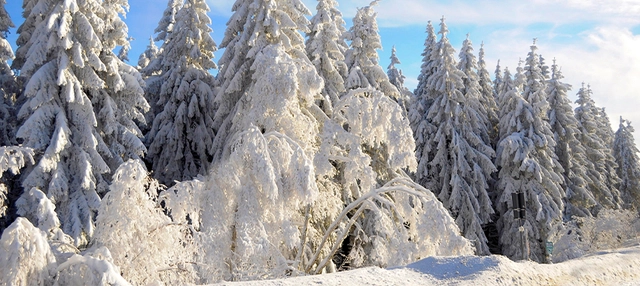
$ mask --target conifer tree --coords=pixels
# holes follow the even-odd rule
[[[636,209],[640,208],[640,159],[638,155],[639,150],[636,146],[633,135],[634,129],[631,125],[630,121],[624,120],[621,116],[619,128],[616,133],[613,145],[613,154],[618,164],[617,173],[620,180],[618,187],[624,202],[624,207],[628,209]]]
[[[377,50],[382,48],[376,17],[376,13],[373,8],[379,0],[375,0],[370,5],[358,9],[357,13],[353,20],[353,25],[346,35],[346,39],[351,41],[349,50],[346,53],[346,57],[345,62],[348,68],[348,76],[346,80],[346,89],[353,90],[360,88],[372,88],[380,91],[384,94],[397,100],[399,99],[401,95],[396,87],[390,82],[388,77],[379,64],[379,58]]]
[[[30,47],[29,56],[21,66],[21,73],[27,80],[24,96],[25,102],[18,115],[25,120],[16,133],[18,137],[23,139],[23,146],[36,149],[36,165],[26,171],[23,177],[24,189],[38,188],[54,201],[61,221],[63,230],[74,238],[76,244],[84,244],[93,232],[93,220],[100,201],[100,195],[107,191],[108,173],[124,159],[140,157],[145,149],[137,136],[141,135],[133,120],[143,120],[141,111],[146,106],[140,86],[140,77],[134,68],[123,63],[111,51],[126,40],[126,26],[117,15],[124,13],[127,1],[115,1],[106,3],[66,1],[40,1],[32,10],[20,30],[31,34],[20,48]]]
[[[499,138],[498,127],[498,110],[494,86],[486,66],[485,57],[484,43],[482,43],[479,52],[477,65],[478,83],[480,87],[481,96],[479,101],[483,104],[486,111],[487,123],[490,141],[490,146],[494,148]],[[500,81],[500,74],[496,74],[496,82]]]
[[[554,133],[554,138],[557,144],[555,151],[559,162],[564,170],[563,174],[564,178],[562,185],[565,190],[567,198],[565,209],[565,219],[569,219],[573,216],[578,216],[582,217],[591,216],[590,209],[597,204],[595,199],[588,186],[593,184],[586,171],[594,166],[586,159],[585,149],[578,139],[580,136],[580,130],[567,94],[571,86],[562,82],[563,76],[561,71],[556,64],[554,59],[554,63],[551,68],[551,78],[548,82],[547,94],[550,108],[548,114],[551,127]]]
[[[498,60],[495,71],[494,72],[494,79],[493,84],[494,96],[496,101],[496,105],[499,106],[501,105],[497,102],[498,98],[499,90],[500,90],[502,86],[503,78],[502,70],[500,64],[500,60]]]
[[[5,38],[10,28],[15,27],[4,7],[6,4],[5,0],[0,0],[0,146],[6,146],[14,143],[13,136],[13,117],[13,99],[16,94],[17,83],[14,75],[8,64],[8,60],[12,60],[14,57],[13,51],[9,43]]]
[[[621,203],[620,193],[616,186],[618,181],[616,172],[610,173],[611,162],[615,163],[612,155],[612,151],[605,140],[599,136],[599,128],[607,128],[598,123],[599,110],[592,98],[592,93],[591,89],[583,84],[582,88],[578,92],[577,106],[575,110],[575,116],[579,123],[580,135],[579,139],[586,150],[587,159],[593,164],[593,168],[588,168],[587,173],[590,180],[593,184],[588,187],[591,191],[596,199],[598,205],[592,209],[592,214],[596,215],[601,208],[618,209]],[[614,185],[609,183],[614,181]]]
[[[522,258],[519,228],[520,226],[514,218],[511,202],[513,193],[524,193],[526,204],[526,215],[524,219],[525,234],[528,238],[531,259],[540,262],[545,261],[545,242],[553,226],[561,221],[565,194],[560,184],[562,180],[562,170],[554,152],[556,144],[547,117],[549,107],[543,84],[544,79],[539,68],[539,59],[535,40],[527,59],[522,80],[526,83],[524,91],[520,94],[520,87],[516,84],[514,89],[504,96],[502,110],[509,110],[500,120],[501,139],[498,147],[497,164],[500,168],[498,187],[501,193],[496,203],[500,216],[498,226],[503,253],[512,258]]]
[[[469,78],[456,65],[453,48],[450,44],[447,37],[448,30],[443,17],[440,30],[441,38],[435,47],[437,71],[429,78],[429,84],[437,92],[434,101],[427,114],[427,120],[437,128],[433,134],[419,134],[427,139],[422,159],[430,157],[430,161],[421,163],[428,167],[425,172],[418,169],[417,179],[422,185],[434,191],[455,219],[464,236],[474,242],[478,254],[488,254],[487,240],[481,225],[488,223],[493,210],[487,191],[490,176],[496,170],[492,162],[494,151],[486,142],[488,138],[485,122],[486,117],[481,111],[477,78],[474,71]],[[461,53],[461,66],[467,71],[476,63],[466,40],[465,49]],[[465,88],[465,78],[470,80]]]
[[[387,69],[387,74],[390,82],[396,87],[400,94],[400,96],[397,100],[401,107],[406,111],[409,109],[409,105],[413,95],[404,85],[405,77],[400,69],[396,68],[395,64],[401,64],[400,60],[397,58],[395,46],[392,49],[392,53],[390,57],[391,61]]]
[[[213,125],[214,100],[215,96],[213,89],[214,79],[208,70],[216,68],[213,59],[216,45],[210,35],[210,20],[206,14],[209,8],[203,0],[188,0],[176,15],[175,29],[169,36],[162,48],[162,73],[149,80],[162,82],[159,103],[164,103],[164,108],[155,116],[151,130],[147,133],[146,138],[149,148],[147,159],[152,163],[156,178],[163,184],[172,185],[174,180],[187,180],[205,172],[214,152],[212,148],[215,135]]]
[[[324,81],[324,86],[322,94],[325,98],[321,108],[331,117],[332,109],[338,102],[340,97],[345,91],[344,79],[347,74],[347,67],[344,62],[345,58],[344,54],[349,47],[344,40],[344,35],[346,32],[345,23],[340,12],[337,7],[338,3],[334,0],[318,0],[317,13],[310,19],[310,31],[307,35],[306,45],[306,50],[309,58]]]
[[[508,113],[512,111],[506,108],[508,99],[508,95],[517,87],[511,75],[511,73],[508,67],[506,67],[500,81],[496,94],[497,94],[496,101],[498,108],[498,118],[502,118]],[[504,134],[502,128],[505,127],[500,124],[498,130],[500,135],[498,141],[501,139],[502,134]]]
[[[414,96],[412,100],[408,115],[413,132],[416,146],[416,156],[418,163],[418,173],[427,176],[428,164],[432,158],[427,157],[431,153],[427,151],[431,148],[426,146],[429,137],[428,134],[434,134],[436,127],[427,118],[429,108],[433,104],[435,93],[435,88],[429,85],[429,81],[432,76],[438,67],[434,64],[437,56],[435,46],[437,41],[434,29],[430,20],[427,26],[427,37],[424,44],[425,48],[422,54],[423,58],[421,68],[421,72],[418,78],[418,84],[414,92]]]
[[[149,44],[146,49],[139,57],[137,69],[141,71],[145,69],[151,62],[157,58],[159,51],[158,47],[155,44],[153,37],[150,37],[149,42]],[[148,78],[148,76],[145,77]]]

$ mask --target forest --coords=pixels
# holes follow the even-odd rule
[[[144,53],[135,67],[128,63],[130,43],[125,22],[128,0],[24,0],[15,52],[6,38],[14,24],[0,1],[0,285],[180,285],[277,278],[328,273],[369,266],[390,267],[406,265],[426,257],[500,254],[512,259],[548,263],[572,259],[638,234],[638,208],[640,204],[640,164],[630,122],[622,118],[615,133],[604,108],[595,104],[589,84],[579,87],[576,102],[569,101],[571,86],[564,82],[560,64],[542,57],[535,39],[513,73],[499,64],[489,73],[482,44],[477,53],[469,37],[457,52],[449,41],[445,17],[427,26],[418,87],[410,92],[394,49],[387,71],[379,64],[378,50],[382,48],[375,12],[377,1],[359,9],[348,28],[335,0],[320,0],[314,11],[298,0],[236,0],[221,43],[212,40],[206,0],[170,0]],[[218,60],[213,55],[219,48],[225,50]]]

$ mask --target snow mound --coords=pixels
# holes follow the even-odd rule
[[[330,274],[264,281],[250,281],[238,283],[225,282],[221,285],[381,285],[519,285],[523,286],[532,285],[640,285],[640,274],[637,270],[640,265],[640,243],[634,246],[612,251],[601,251],[585,257],[556,264],[540,264],[528,261],[524,262],[514,262],[503,256],[486,256],[430,257],[408,265],[404,267],[389,269],[384,269],[372,267]]]

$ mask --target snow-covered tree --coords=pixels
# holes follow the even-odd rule
[[[319,74],[324,80],[324,86],[322,94],[325,98],[321,106],[325,113],[331,116],[333,106],[337,104],[341,95],[345,92],[344,78],[346,78],[347,72],[347,67],[344,62],[345,58],[344,54],[348,48],[347,44],[344,40],[344,35],[346,31],[345,24],[341,13],[337,8],[338,2],[334,0],[318,0],[317,13],[311,18],[310,31],[307,35],[306,46],[306,50],[309,57]]]
[[[428,85],[431,78],[437,67],[435,64],[437,52],[435,45],[437,41],[436,34],[430,20],[427,26],[427,37],[424,44],[425,48],[422,54],[423,58],[421,68],[421,72],[418,78],[418,85],[415,90],[408,115],[413,132],[416,146],[416,155],[418,163],[418,176],[427,176],[428,164],[432,158],[426,157],[433,154],[429,152],[431,146],[426,146],[430,137],[430,134],[434,133],[436,128],[427,117],[428,111],[433,103],[435,95],[435,88]]]
[[[139,57],[137,69],[141,71],[145,69],[152,61],[156,59],[159,52],[159,50],[155,43],[152,36],[151,38],[150,36],[149,43],[149,44],[146,49]],[[148,78],[148,75],[144,77]]]
[[[492,80],[486,66],[484,44],[483,42],[479,51],[477,66],[478,83],[480,87],[480,100],[486,112],[487,125],[491,145],[494,149],[499,139],[498,122],[499,122],[498,113],[498,109],[496,101],[496,92],[493,85],[499,85],[501,80],[499,73],[496,73],[496,77],[495,84]]]
[[[494,95],[496,102],[496,104],[499,108],[500,104],[497,102],[499,95],[499,91],[501,90],[503,81],[503,75],[502,70],[500,64],[500,60],[498,60],[496,66],[496,68],[494,72],[494,78],[493,85]]]
[[[45,232],[35,227],[26,218],[19,218],[3,232],[0,241],[0,284],[5,285],[53,285],[53,277],[56,273],[56,259],[47,240],[47,236]]]
[[[149,148],[147,159],[152,163],[155,176],[162,184],[172,185],[174,180],[188,180],[200,174],[204,174],[215,152],[212,148],[215,132],[213,125],[214,101],[214,79],[208,70],[216,68],[213,58],[216,46],[210,35],[211,29],[208,25],[212,23],[206,14],[209,9],[205,1],[188,0],[178,12],[174,29],[162,48],[161,56],[157,58],[162,60],[163,72],[149,80],[162,82],[157,104],[164,104],[164,108],[155,116],[151,130],[145,135]]]
[[[617,173],[620,179],[618,187],[625,204],[625,208],[634,209],[640,208],[640,159],[638,156],[638,152],[633,135],[634,129],[629,121],[625,120],[621,117],[619,128],[616,133],[613,148],[613,154],[618,164]]]
[[[167,62],[175,61],[177,59],[164,59],[164,53],[160,50],[141,72],[146,78],[145,97],[150,105],[150,111],[146,115],[146,119],[149,125],[152,124],[156,114],[160,113],[164,108],[167,99],[161,99],[163,81],[162,77],[156,76],[167,71]],[[162,41],[164,46],[168,45],[176,22],[177,13],[184,4],[184,0],[169,0],[162,17],[159,21],[158,25],[154,31],[157,35],[154,41]]]
[[[345,62],[348,67],[348,75],[346,79],[346,88],[350,90],[361,88],[372,88],[381,91],[386,95],[398,100],[400,99],[401,95],[397,88],[390,82],[388,77],[379,64],[379,58],[377,50],[382,48],[376,17],[377,15],[373,8],[379,0],[375,0],[370,5],[358,9],[356,15],[353,19],[353,25],[346,34],[346,39],[351,41],[349,50],[346,53],[346,57]]]
[[[392,49],[392,53],[390,57],[391,62],[387,68],[387,73],[389,80],[397,89],[400,94],[400,96],[397,100],[400,105],[403,109],[408,111],[413,95],[409,89],[405,87],[404,82],[406,78],[403,74],[402,71],[395,66],[397,64],[401,64],[400,60],[397,58],[395,46]]]
[[[97,217],[95,233],[91,243],[91,249],[105,247],[109,249],[114,263],[122,267],[121,272],[123,277],[135,285],[147,284],[156,281],[174,284],[193,282],[195,272],[192,265],[184,262],[192,261],[195,249],[191,240],[185,233],[188,229],[187,225],[174,224],[158,205],[156,201],[159,188],[158,182],[150,178],[141,160],[129,160],[123,164],[115,172],[109,193],[103,198]]]
[[[12,218],[8,216],[8,209],[12,203],[9,199],[9,196],[14,186],[11,182],[13,178],[11,175],[18,175],[21,169],[25,167],[26,165],[34,163],[34,154],[31,148],[0,146],[0,233],[11,222]]]
[[[579,123],[580,135],[579,139],[586,151],[587,159],[593,164],[593,168],[588,168],[588,176],[592,184],[587,187],[593,194],[598,204],[591,212],[596,215],[600,208],[607,208],[616,209],[620,207],[621,202],[620,193],[616,186],[618,182],[617,174],[615,171],[615,167],[611,168],[615,162],[612,149],[608,147],[608,144],[599,135],[599,129],[606,127],[598,123],[599,110],[592,98],[592,93],[591,89],[583,85],[578,93],[577,106],[575,110],[575,116]],[[613,170],[613,174],[609,173]]]
[[[423,167],[417,170],[416,179],[421,185],[435,192],[456,221],[464,236],[474,242],[478,254],[488,254],[487,241],[481,225],[488,223],[493,210],[487,191],[491,174],[496,171],[491,159],[495,155],[491,146],[487,145],[488,137],[486,122],[486,115],[482,113],[479,99],[480,93],[476,74],[471,70],[475,63],[469,40],[465,41],[465,48],[461,53],[460,70],[456,65],[454,50],[447,37],[448,30],[443,17],[439,33],[441,38],[434,48],[436,72],[429,78],[429,85],[435,92],[434,102],[427,112],[426,118],[431,126],[435,127],[432,133],[415,134],[426,139],[419,164]],[[470,73],[465,76],[465,71]]]
[[[578,122],[575,117],[571,103],[568,98],[567,93],[571,88],[571,86],[561,81],[564,77],[554,60],[551,70],[551,78],[547,83],[547,88],[548,100],[550,108],[548,114],[549,122],[553,131],[556,144],[555,152],[561,165],[564,170],[563,174],[564,178],[562,185],[565,190],[567,198],[565,209],[565,219],[569,219],[573,216],[580,216],[582,217],[591,216],[590,209],[597,204],[592,193],[587,187],[594,184],[586,173],[594,166],[587,160],[585,149],[578,139],[581,133],[578,127]]]
[[[0,0],[0,146],[12,145],[14,129],[13,108],[13,101],[16,94],[17,84],[16,79],[7,61],[14,59],[13,51],[10,44],[6,39],[6,36],[10,28],[15,27],[4,7],[6,4],[5,0]]]
[[[447,212],[431,193],[409,180],[403,173],[403,169],[415,170],[416,165],[411,131],[399,105],[393,100],[380,92],[369,89],[351,90],[336,108],[332,120],[325,123],[320,153],[315,157],[320,186],[328,193],[339,196],[346,206],[337,219],[350,223],[339,228],[337,240],[333,247],[343,246],[337,257],[338,265],[346,263],[353,267],[370,265],[387,266],[398,265],[426,255],[445,255],[441,252],[433,252],[434,242],[443,237],[454,237],[450,250],[454,253],[471,252],[457,234],[457,230]],[[424,226],[432,224],[425,216],[434,216],[444,230],[440,233],[424,233]],[[345,212],[349,214],[349,219],[344,217]],[[392,215],[396,211],[403,215]]]
[[[33,148],[38,156],[34,167],[27,170],[23,176],[24,189],[39,188],[55,203],[64,231],[74,237],[76,244],[82,244],[93,234],[93,220],[100,201],[100,194],[106,192],[108,173],[124,159],[140,157],[145,149],[139,138],[141,134],[134,120],[144,120],[141,112],[146,106],[140,86],[140,77],[134,68],[125,64],[111,51],[126,40],[126,26],[118,15],[124,12],[126,1],[112,1],[104,3],[67,1],[40,1],[31,11],[28,19],[39,19],[34,27],[24,26],[31,22],[26,21],[19,29],[32,34],[21,48],[29,46],[29,54],[21,68],[21,75],[27,79],[24,95],[25,102],[18,115],[25,121],[17,131],[17,137],[23,138],[23,146]]]
[[[553,226],[561,222],[565,195],[561,185],[563,171],[554,152],[556,144],[548,119],[548,110],[547,95],[543,85],[544,79],[540,71],[535,40],[527,57],[523,79],[526,84],[522,93],[518,85],[504,96],[502,110],[507,111],[500,121],[501,139],[498,146],[496,164],[500,167],[498,187],[500,192],[496,207],[500,214],[498,225],[503,253],[512,258],[521,258],[528,255],[531,260],[540,262],[545,261],[545,243]],[[521,245],[518,221],[513,218],[512,193],[524,193],[526,204],[526,213],[523,224],[529,245],[529,254],[523,254]]]

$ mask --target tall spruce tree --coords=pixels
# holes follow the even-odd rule
[[[124,159],[141,156],[145,149],[138,137],[140,133],[133,120],[143,120],[141,110],[146,106],[140,86],[140,78],[134,68],[123,63],[111,51],[126,40],[126,26],[119,17],[126,7],[126,1],[115,1],[104,3],[89,1],[79,3],[75,1],[41,1],[34,6],[20,30],[31,35],[20,48],[30,47],[29,53],[21,67],[21,75],[28,80],[23,95],[26,101],[18,115],[25,120],[17,132],[17,137],[23,139],[23,146],[34,148],[37,154],[36,165],[26,171],[22,181],[25,189],[39,188],[54,202],[64,231],[75,239],[75,244],[84,244],[92,234],[95,213],[100,203],[100,195],[107,191],[109,172]]]
[[[500,216],[498,226],[503,253],[512,258],[521,258],[525,256],[520,245],[519,223],[514,217],[511,197],[513,193],[523,193],[526,201],[526,215],[523,222],[530,250],[529,255],[532,260],[540,262],[545,261],[545,243],[554,224],[561,222],[565,194],[560,184],[563,180],[561,167],[554,152],[556,144],[548,120],[548,108],[547,97],[544,87],[544,78],[540,70],[535,40],[527,57],[522,80],[525,84],[521,94],[519,84],[504,97],[502,110],[507,111],[500,121],[501,138],[497,152],[497,164],[500,168],[498,187],[501,192],[497,205]]]
[[[435,62],[436,72],[429,78],[429,84],[436,92],[434,103],[428,111],[426,119],[436,128],[434,133],[417,135],[427,138],[422,159],[430,157],[430,161],[421,163],[428,167],[425,172],[418,171],[416,178],[422,185],[436,192],[438,197],[449,210],[466,238],[474,242],[478,254],[489,254],[487,241],[481,225],[489,222],[493,209],[487,192],[490,175],[496,170],[492,162],[494,151],[484,140],[488,140],[485,116],[480,105],[478,84],[475,72],[469,77],[464,72],[457,68],[453,49],[447,37],[448,30],[443,17],[440,26],[441,39],[435,46],[434,54],[438,55]],[[475,59],[469,48],[469,42],[466,40],[465,48],[461,53],[461,67],[470,72],[475,63]],[[468,86],[463,85],[468,78]]]
[[[478,83],[479,84],[481,93],[480,100],[486,110],[486,114],[490,141],[490,144],[494,149],[499,136],[498,131],[498,110],[494,86],[486,66],[485,57],[484,43],[482,43],[479,52],[477,65]],[[500,75],[496,73],[496,81],[498,82],[502,79],[499,79]]]
[[[212,148],[215,135],[213,125],[214,101],[214,78],[208,71],[217,67],[213,61],[216,45],[210,35],[210,27],[211,21],[207,15],[209,8],[203,0],[188,0],[177,13],[173,31],[169,36],[162,48],[161,57],[162,72],[149,80],[162,82],[160,96],[161,100],[164,104],[162,111],[155,116],[151,130],[146,135],[149,151],[147,158],[152,164],[156,178],[163,184],[172,185],[175,180],[179,181],[191,179],[199,174],[205,174],[214,152]]]
[[[408,111],[409,107],[413,94],[406,88],[404,84],[406,77],[403,75],[402,70],[398,69],[395,65],[401,63],[396,54],[395,45],[392,49],[392,53],[390,57],[390,63],[387,69],[387,73],[389,80],[398,90],[400,96],[397,101],[406,113]]]
[[[10,28],[14,27],[14,25],[5,9],[6,4],[5,0],[0,0],[0,146],[12,145],[14,140],[13,133],[14,126],[13,119],[13,103],[17,90],[17,84],[15,76],[7,62],[14,58],[13,50],[6,38]]]
[[[141,71],[145,69],[151,62],[156,59],[159,52],[158,48],[155,44],[153,37],[150,37],[149,42],[149,44],[146,49],[139,57],[137,69]],[[146,79],[149,76],[145,76]]]
[[[618,187],[624,202],[624,208],[631,209],[637,210],[640,206],[640,159],[638,155],[639,150],[636,146],[633,135],[634,129],[631,125],[631,121],[625,120],[621,116],[619,128],[615,134],[615,139],[613,145],[613,154],[618,164],[617,173],[620,180]]]
[[[344,40],[344,35],[346,31],[345,24],[341,12],[337,9],[338,3],[334,0],[319,0],[316,14],[310,19],[310,31],[307,35],[306,45],[306,50],[310,60],[314,65],[319,74],[324,80],[324,86],[322,94],[325,98],[321,108],[331,117],[332,109],[338,102],[340,97],[346,90],[344,80],[347,74],[347,67],[344,62],[345,58],[345,53],[348,48],[348,46]]]
[[[593,166],[587,159],[585,149],[578,139],[581,133],[578,127],[578,122],[575,117],[571,103],[568,98],[567,93],[572,87],[568,84],[562,82],[563,76],[561,71],[556,64],[554,58],[554,62],[551,68],[551,78],[547,81],[548,86],[547,91],[549,104],[550,108],[548,114],[551,127],[554,133],[554,138],[556,142],[556,147],[555,152],[561,165],[564,170],[563,174],[564,178],[562,186],[565,190],[567,198],[565,209],[565,219],[567,220],[574,216],[586,217],[591,215],[590,209],[597,204],[595,199],[588,186],[593,184],[587,173],[589,169]]]
[[[588,176],[592,184],[588,186],[599,204],[591,210],[594,215],[598,213],[601,208],[616,209],[620,207],[621,200],[619,191],[616,186],[618,181],[614,166],[613,170],[614,174],[610,174],[611,168],[611,162],[615,163],[612,154],[612,150],[608,146],[607,142],[599,135],[599,128],[609,128],[598,123],[599,110],[592,98],[592,93],[591,89],[583,84],[577,95],[575,116],[579,123],[580,135],[579,139],[584,147],[586,152],[587,159],[593,164],[593,168],[588,168]],[[616,182],[610,185],[610,181]],[[611,181],[609,178],[616,179]]]

